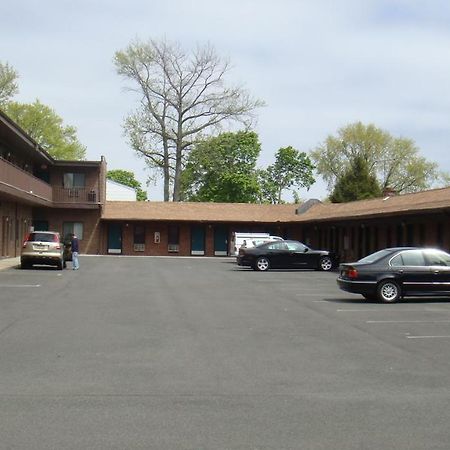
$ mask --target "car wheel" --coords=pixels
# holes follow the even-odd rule
[[[29,263],[23,262],[21,262],[21,269],[29,269],[30,267]]]
[[[268,258],[263,256],[258,258],[255,264],[254,269],[260,271],[267,271],[270,267],[270,262]]]
[[[62,261],[58,261],[57,265],[57,269],[60,270],[64,269],[63,268],[63,263]]]
[[[381,302],[386,303],[393,303],[397,302],[400,297],[401,293],[399,285],[395,281],[391,280],[386,280],[381,282],[378,286],[377,291],[377,297]]]
[[[319,265],[320,270],[325,271],[329,271],[332,269],[333,265],[331,258],[327,256],[325,256],[320,258]]]

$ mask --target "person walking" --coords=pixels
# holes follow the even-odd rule
[[[79,251],[79,242],[77,236],[74,234],[72,234],[71,240],[72,258],[72,262],[73,270],[78,270],[79,268],[79,261],[78,257]]]

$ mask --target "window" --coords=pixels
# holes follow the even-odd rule
[[[285,243],[283,242],[276,242],[269,244],[267,247],[267,249],[272,250],[287,250],[287,247]]]
[[[426,251],[426,256],[428,265],[435,266],[450,266],[450,255],[444,252],[438,251],[433,251],[430,250]]]
[[[134,244],[145,244],[145,227],[142,225],[135,225],[134,228]]]
[[[55,233],[47,233],[33,232],[28,235],[27,241],[32,242],[59,242],[59,234]]]
[[[401,253],[393,258],[390,265],[396,267],[401,266],[425,266],[425,260],[422,251],[418,250],[413,250],[407,251]]]
[[[304,251],[308,248],[306,246],[300,243],[296,242],[286,242],[286,243],[288,250],[298,252],[306,252]]]
[[[65,173],[63,179],[63,184],[64,188],[84,188],[85,186],[85,174],[83,173]]]
[[[179,227],[176,225],[169,225],[168,230],[168,252],[175,252],[175,253],[179,251]]]
[[[80,241],[81,240],[83,239],[83,223],[79,222],[64,222],[63,225],[63,235],[64,239],[67,239],[72,233],[76,235]]]

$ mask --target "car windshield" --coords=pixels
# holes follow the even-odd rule
[[[360,263],[373,263],[378,261],[384,257],[392,253],[392,251],[390,250],[385,249],[376,252],[365,257],[357,261]]]
[[[58,236],[55,234],[34,232],[29,235],[27,240],[33,242],[58,242],[59,240]]]

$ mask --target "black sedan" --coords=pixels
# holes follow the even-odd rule
[[[249,266],[258,271],[266,271],[272,268],[281,268],[312,269],[327,271],[331,270],[336,264],[336,260],[333,254],[324,250],[313,250],[300,242],[291,240],[268,242],[258,246],[250,248],[240,248],[237,260],[238,265],[243,266]]]
[[[360,294],[371,300],[378,300],[385,303],[393,303],[406,296],[429,295],[450,295],[450,255],[442,250],[434,249],[410,248],[388,248],[372,254],[354,263],[340,264],[340,274],[337,280],[340,289],[348,292]]]

